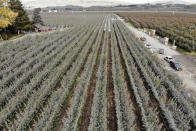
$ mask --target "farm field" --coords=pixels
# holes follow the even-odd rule
[[[61,131],[71,131],[76,130],[83,131],[90,130],[103,131],[107,130],[111,131],[120,130],[128,131],[139,130],[152,130],[156,131],[163,130],[196,130],[196,102],[193,98],[185,97],[184,88],[179,80],[163,68],[163,64],[140,43],[130,31],[115,15],[108,13],[79,13],[77,14],[60,14],[56,21],[50,21],[53,19],[48,16],[48,23],[55,25],[65,25],[72,23],[73,27],[62,31],[49,32],[41,36],[31,36],[21,40],[9,42],[0,46],[0,130],[16,130],[21,131],[32,130],[39,131],[44,130]],[[73,17],[73,22],[66,21],[66,17]],[[81,21],[75,22],[80,17]]]
[[[156,30],[156,34],[162,37],[167,37],[169,38],[171,43],[173,43],[174,39],[176,42],[176,44],[179,48],[189,52],[194,51],[196,51],[196,45],[195,43],[196,39],[195,34],[196,36],[196,19],[195,14],[179,13],[163,13],[143,12],[122,12],[120,13],[116,13],[120,16],[123,17],[126,21],[131,23],[137,28],[143,28],[154,29]],[[193,43],[194,40],[194,45]]]
[[[125,25],[135,36],[136,37],[145,37],[147,42],[143,43],[145,46],[145,43],[150,43],[152,46],[152,50],[156,51],[153,54],[157,56],[164,65],[164,68],[175,75],[179,78],[180,78],[183,83],[183,88],[184,86],[186,88],[186,92],[191,94],[191,95],[196,97],[196,67],[195,69],[196,65],[195,61],[196,62],[193,54],[192,57],[189,55],[184,55],[184,54],[172,49],[171,47],[163,44],[158,40],[157,39],[134,27],[129,23],[126,23],[123,19],[119,18]],[[170,56],[174,57],[176,61],[180,62],[180,63],[182,66],[183,70],[179,72],[174,70],[173,69],[168,62],[165,61],[163,57]],[[165,55],[156,53],[157,50],[161,48],[165,50],[164,54]]]
[[[97,17],[98,15],[102,15],[103,13],[98,14],[95,16],[94,17],[94,13],[76,12],[72,12],[68,11],[70,12],[63,12],[53,13],[55,12],[51,13],[46,13],[46,12],[41,14],[41,18],[42,16],[43,21],[47,26],[58,27],[69,27],[78,26],[78,23],[80,23],[80,25],[84,25],[86,23],[91,21],[92,20],[93,22],[93,18]],[[87,18],[90,17],[90,19]]]

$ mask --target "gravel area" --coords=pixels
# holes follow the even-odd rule
[[[128,28],[138,37],[145,37],[146,39],[146,43],[148,43],[152,45],[153,52],[154,51],[161,49],[159,48],[164,49],[165,53],[166,54],[162,55],[156,53],[157,55],[160,59],[165,65],[165,69],[169,70],[172,73],[177,75],[183,82],[185,88],[188,93],[189,93],[196,98],[196,58],[194,57],[188,56],[178,52],[178,51],[171,49],[171,47],[163,44],[156,39],[152,37],[141,31],[140,31],[128,23],[124,22],[124,20],[119,18],[127,27]],[[183,70],[181,71],[176,71],[170,67],[170,66],[167,62],[163,60],[165,56],[171,56],[182,65]]]

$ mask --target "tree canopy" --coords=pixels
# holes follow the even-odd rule
[[[8,1],[6,0],[0,0],[0,28],[6,28],[7,26],[12,24],[15,20],[18,15],[18,13],[16,13],[11,10],[10,9],[8,6]]]
[[[13,31],[17,32],[15,31],[24,30],[28,30],[33,28],[32,22],[30,20],[27,13],[23,8],[23,6],[21,2],[19,1],[21,0],[9,0],[9,6],[11,10],[18,13],[18,16],[17,16],[15,21],[13,25],[9,27],[9,30]]]
[[[35,8],[34,12],[33,13],[33,23],[35,24],[39,24],[43,25],[43,22],[40,14],[41,10],[41,8]]]

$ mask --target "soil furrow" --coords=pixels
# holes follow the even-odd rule
[[[99,69],[100,57],[101,53],[103,44],[104,42],[104,38],[105,32],[103,32],[102,37],[102,38],[98,52],[96,60],[96,63],[94,67],[93,68],[93,73],[91,77],[91,81],[90,86],[88,89],[88,95],[85,106],[84,107],[83,112],[81,118],[81,122],[79,126],[80,127],[79,130],[82,131],[86,131],[88,128],[90,121],[91,110],[93,102],[93,100],[95,89],[97,77],[98,67]]]
[[[108,46],[108,55],[107,76],[107,86],[106,90],[107,102],[107,129],[110,131],[117,131],[118,127],[117,129],[117,121],[116,106],[114,98],[115,99],[114,89],[112,73],[112,62],[111,45],[111,33],[109,33]]]
[[[159,122],[162,123],[163,123],[163,127],[161,128],[165,128],[163,130],[168,126],[165,125],[167,125],[166,121],[163,119],[164,117],[161,113],[158,101],[156,101],[151,90],[150,91],[149,86],[144,77],[142,74],[141,70],[137,64],[136,64],[137,62],[134,58],[132,54],[131,53],[131,49],[129,47],[127,42],[124,37],[126,36],[123,36],[122,31],[121,33],[122,37],[124,42],[125,42],[127,48],[130,53],[130,55],[135,63],[135,67],[136,67],[138,72],[139,72],[140,79],[141,79],[146,91],[149,91],[149,95],[151,103],[150,101],[150,103],[154,106],[152,107],[158,109],[156,110],[158,113]],[[120,30],[120,29],[118,26],[119,30]]]
[[[80,78],[84,71],[84,68],[88,59],[89,56],[92,51],[92,48],[94,44],[97,39],[98,35],[99,32],[97,32],[96,36],[89,50],[87,55],[81,68],[78,74],[78,76],[75,80],[75,81],[72,86],[71,90],[70,90],[65,102],[63,105],[64,105],[62,109],[61,110],[60,116],[58,117],[58,121],[57,119],[55,126],[56,125],[55,129],[56,131],[60,131],[62,126],[63,126],[63,122],[62,119],[67,116],[67,112],[71,104],[72,99],[74,94],[75,89],[77,85],[77,78]]]
[[[66,77],[68,70],[70,70],[72,67],[72,65],[78,58],[80,54],[82,51],[83,49],[84,51],[84,46],[88,43],[84,43],[82,47],[80,48],[82,49],[79,49],[77,54],[75,56],[74,61],[73,59],[72,64],[71,63],[63,73],[62,75],[58,80],[56,84],[54,89],[53,90],[54,92],[57,88],[61,87],[61,82],[63,79],[65,75]],[[38,120],[40,113],[44,107],[48,104],[49,100],[50,96],[51,98],[52,93],[50,94],[49,94],[47,98],[46,99],[46,100],[42,105],[38,111],[35,115],[33,119],[33,121],[32,119],[30,123],[28,127],[27,125],[27,129],[31,128],[29,127],[33,128],[33,124]],[[89,35],[89,38],[88,36],[87,41],[90,39],[91,35]],[[68,97],[70,95],[69,93]],[[70,91],[72,91],[71,89]]]
[[[124,59],[123,60],[122,52],[120,48],[119,41],[116,31],[115,32],[115,36],[117,40],[117,46],[119,51],[120,57],[120,62],[123,68],[124,75],[127,87],[129,87],[131,88],[128,88],[129,93],[130,91],[130,102],[133,106],[133,110],[135,117],[135,119],[134,124],[135,124],[138,131],[140,131],[142,128],[142,122],[140,118],[142,118],[139,111],[140,111],[140,109],[138,105],[137,106],[136,98],[135,98],[133,89],[130,87],[131,84],[129,76],[127,70]],[[115,25],[114,28],[115,30]]]

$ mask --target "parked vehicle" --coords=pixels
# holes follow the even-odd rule
[[[152,47],[152,45],[150,44],[145,44],[145,47],[149,49],[153,48]]]
[[[171,56],[167,56],[163,59],[166,61],[170,63],[171,61],[175,61],[175,59]]]
[[[141,37],[140,40],[144,42],[145,40],[146,42],[146,38],[145,37]]]
[[[175,61],[171,61],[170,64],[170,66],[174,69],[178,71],[181,71],[182,69],[181,65],[177,62]]]
[[[159,51],[159,54],[164,54],[164,49],[159,49],[158,53]]]

